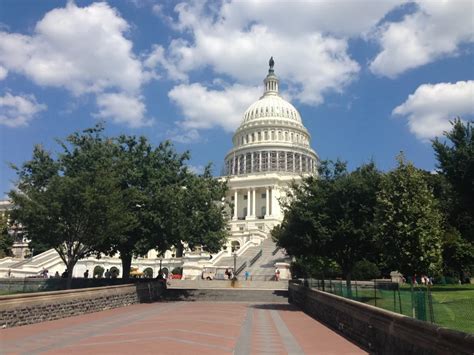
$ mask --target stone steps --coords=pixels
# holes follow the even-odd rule
[[[263,289],[268,290],[288,290],[288,280],[274,281],[246,281],[240,276],[237,281],[233,282],[229,280],[200,280],[202,279],[194,280],[168,280],[168,288],[173,289],[255,289],[259,290]]]
[[[168,288],[163,295],[163,299],[169,301],[190,301],[213,302],[251,302],[274,303],[288,303],[288,290],[266,290],[244,289],[178,289]]]

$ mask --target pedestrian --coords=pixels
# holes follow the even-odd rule
[[[226,275],[228,279],[231,279],[231,273],[228,268],[227,270],[226,268],[225,272],[225,276]]]
[[[89,270],[87,269],[84,273],[83,275],[85,279],[86,277],[86,280],[89,276]]]
[[[249,277],[249,271],[247,271],[249,270],[245,271],[245,280],[247,281]]]
[[[68,278],[68,273],[67,269],[62,273],[61,278]]]
[[[54,278],[60,278],[60,275],[58,271],[56,271],[54,275]]]
[[[109,269],[106,269],[105,276],[105,278],[110,278],[111,276]]]
[[[278,281],[279,281],[280,275],[280,271],[278,267],[277,267],[275,271],[275,280]]]

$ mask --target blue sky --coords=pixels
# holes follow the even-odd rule
[[[0,191],[2,195],[14,186],[15,175],[7,163],[20,164],[30,158],[34,144],[41,144],[52,152],[59,151],[55,139],[94,125],[99,120],[105,120],[107,134],[146,135],[155,145],[165,139],[172,139],[179,151],[190,150],[192,155],[190,163],[197,171],[209,162],[214,163],[214,174],[219,174],[226,151],[231,148],[231,138],[246,108],[261,95],[269,57],[274,56],[282,94],[297,107],[312,137],[312,145],[322,159],[343,158],[353,168],[373,158],[382,170],[391,169],[395,163],[394,157],[401,151],[420,168],[434,170],[436,163],[430,141],[449,127],[449,120],[456,116],[472,120],[474,113],[474,1],[460,0],[445,1],[421,0],[415,2],[363,0],[324,0],[312,2],[229,1],[193,2],[138,0],[102,2],[67,1],[0,0]]]

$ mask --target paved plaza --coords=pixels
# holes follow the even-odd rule
[[[164,303],[141,304],[79,316],[14,328],[0,330],[0,354],[7,354],[159,354],[293,354],[365,354],[366,352],[305,314],[292,305],[284,304],[241,303],[227,302],[213,303],[209,302],[170,302]]]

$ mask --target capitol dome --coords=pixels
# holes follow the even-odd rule
[[[315,152],[310,146],[311,138],[309,133],[303,124],[300,114],[292,104],[279,95],[279,81],[273,70],[274,62],[271,58],[269,71],[264,81],[264,93],[257,101],[250,105],[244,113],[242,121],[233,138],[233,147],[226,157],[224,170],[226,175],[243,175],[276,172],[288,174],[311,174],[316,173],[319,158]]]

